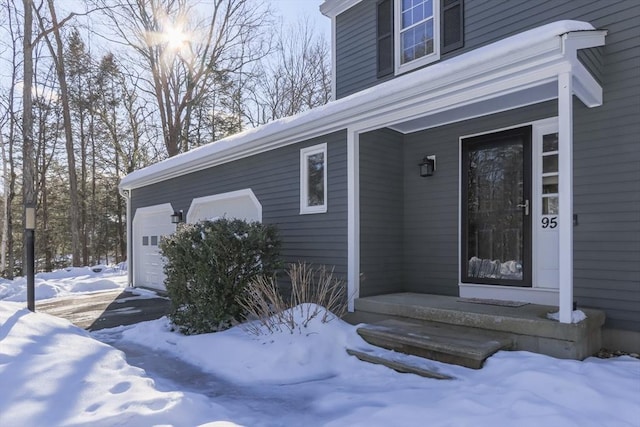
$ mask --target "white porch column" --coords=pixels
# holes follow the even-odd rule
[[[359,276],[360,254],[359,205],[359,134],[352,129],[347,129],[347,170],[348,192],[348,227],[347,231],[348,239],[348,271],[347,284],[348,310],[354,312],[354,300],[359,297],[359,290],[360,280]]]
[[[558,100],[559,138],[558,157],[560,174],[559,179],[559,299],[559,322],[564,323],[571,323],[573,307],[573,111],[572,96],[573,92],[571,68],[567,71],[562,71],[558,76]]]

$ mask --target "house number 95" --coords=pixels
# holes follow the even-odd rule
[[[542,223],[542,228],[545,229],[549,228],[552,229],[556,228],[558,226],[557,217],[543,217],[541,221]]]

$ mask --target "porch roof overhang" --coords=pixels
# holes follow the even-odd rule
[[[602,104],[602,88],[577,57],[577,50],[604,45],[605,30],[596,30],[588,23],[577,21],[558,21],[507,38],[428,67],[410,73],[298,115],[277,120],[257,128],[246,131],[173,157],[132,173],[122,179],[119,186],[122,191],[134,189],[330,133],[347,129],[363,132],[387,126],[402,132],[410,132],[442,125],[557,98],[558,94],[557,83],[559,73],[571,72],[573,82],[573,92],[587,107],[594,107]]]

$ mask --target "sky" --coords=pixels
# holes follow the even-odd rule
[[[318,32],[325,35],[326,40],[330,43],[331,37],[331,20],[320,13],[319,8],[324,0],[270,0],[270,4],[280,12],[285,22],[296,22],[298,19],[308,17],[313,23]]]
[[[589,358],[584,361],[562,360],[527,352],[499,352],[488,359],[483,369],[475,370],[392,353],[367,344],[357,335],[356,328],[333,317],[325,324],[317,316],[308,326],[255,335],[241,325],[220,333],[184,336],[174,331],[167,318],[88,333],[63,320],[43,313],[31,313],[24,308],[24,279],[0,280],[0,426],[199,426],[397,426],[460,426],[639,427],[640,423],[640,360],[627,356],[608,359]],[[105,268],[98,273],[84,267],[37,275],[37,289],[59,292],[35,292],[39,300],[56,295],[93,292],[125,286],[124,270]],[[402,360],[455,377],[451,380],[429,379],[362,362],[346,354],[346,347]],[[293,309],[298,325],[307,317],[297,308]]]

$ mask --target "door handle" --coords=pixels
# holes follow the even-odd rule
[[[518,208],[524,208],[524,215],[527,216],[529,215],[529,209],[530,205],[529,200],[526,200],[520,204],[517,205]]]

